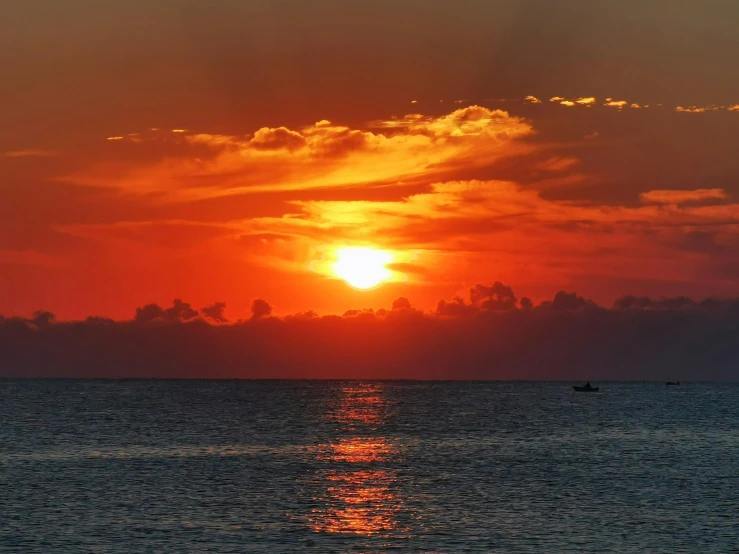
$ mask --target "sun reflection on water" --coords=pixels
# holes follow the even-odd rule
[[[317,532],[365,535],[374,535],[400,529],[396,516],[403,506],[403,499],[399,492],[397,473],[386,466],[400,459],[400,450],[396,441],[390,440],[383,432],[382,426],[386,418],[387,401],[383,384],[372,384],[348,385],[342,388],[333,409],[327,410],[326,418],[337,425],[335,440],[321,448],[317,454],[318,459],[326,464],[326,469],[320,470],[318,476],[323,494],[314,499],[319,506],[312,511],[310,519],[312,529]]]

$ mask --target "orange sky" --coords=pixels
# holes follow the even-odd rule
[[[232,317],[244,315],[252,298],[268,298],[279,315],[312,309],[322,313],[387,306],[402,295],[424,310],[479,283],[505,282],[537,302],[564,288],[607,305],[622,294],[724,296],[739,294],[739,74],[735,70],[737,2],[568,2],[492,0],[310,3],[267,1],[209,4],[179,0],[111,4],[82,0],[60,3],[47,0],[10,5],[0,11],[0,58],[4,83],[0,90],[0,314],[25,316],[42,307],[65,319],[96,314],[127,319],[143,304],[182,298],[196,306],[224,300]],[[395,252],[400,280],[367,292],[352,289],[316,265],[326,251],[344,246],[370,246]]]

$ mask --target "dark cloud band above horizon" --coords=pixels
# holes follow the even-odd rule
[[[735,361],[739,353],[739,299],[693,301],[684,297],[665,299],[629,296],[618,299],[609,310],[573,293],[563,291],[535,307],[528,298],[518,298],[510,287],[498,282],[471,288],[468,300],[440,301],[433,312],[416,311],[407,298],[398,298],[389,309],[350,310],[342,315],[320,316],[312,311],[277,317],[271,315],[272,306],[262,298],[252,301],[251,317],[227,321],[222,302],[198,310],[178,299],[169,309],[151,304],[138,309],[134,320],[118,321],[95,317],[75,322],[59,322],[49,312],[38,312],[31,318],[0,318],[0,377],[189,378],[438,379],[519,379],[660,380],[669,376],[682,380],[739,380]]]

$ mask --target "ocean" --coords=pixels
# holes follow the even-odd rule
[[[601,393],[574,393],[572,383],[498,382],[69,380],[0,380],[0,551],[4,553],[140,553],[423,552],[430,553],[685,552],[694,553],[739,551],[739,384],[684,383],[675,388],[659,383],[598,383]]]

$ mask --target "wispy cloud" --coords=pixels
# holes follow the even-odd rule
[[[675,112],[690,113],[698,113],[713,112],[718,111],[722,109],[722,107],[716,106],[689,106],[687,107],[679,106],[675,108]]]
[[[579,163],[579,159],[572,157],[552,157],[536,165],[536,169],[540,170],[554,172],[564,171],[570,169]]]
[[[58,267],[71,265],[68,262],[58,257],[34,250],[24,250],[0,249],[0,266],[4,265],[23,266],[50,267]]]
[[[654,190],[640,194],[641,201],[645,203],[666,204],[680,204],[710,200],[722,200],[727,198],[726,192],[722,189],[697,189],[693,190]]]
[[[59,156],[58,152],[36,149],[29,149],[25,150],[9,151],[0,154],[0,158],[16,158],[39,157],[52,157]]]

